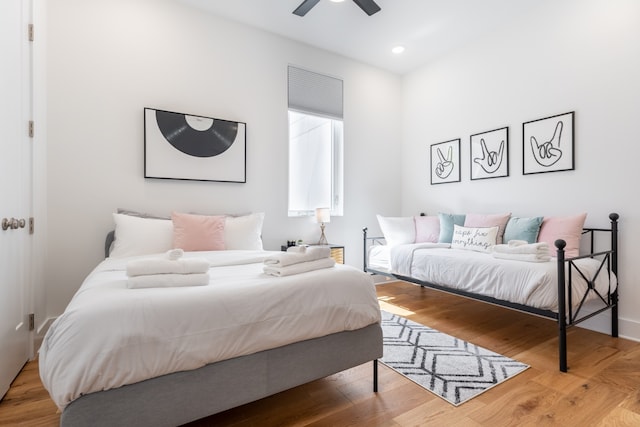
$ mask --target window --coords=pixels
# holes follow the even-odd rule
[[[342,215],[342,149],[343,127],[342,121],[297,112],[289,110],[289,216],[304,215],[312,214],[316,207],[330,207],[332,215]]]
[[[289,216],[312,215],[317,207],[329,207],[333,216],[343,215],[343,131],[342,108],[342,81],[338,79],[300,69],[295,67],[289,67],[289,201],[288,212]]]

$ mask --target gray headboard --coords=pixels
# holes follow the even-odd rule
[[[104,249],[105,253],[105,258],[109,257],[110,252],[112,244],[115,239],[115,230],[112,230],[107,233],[105,241],[105,245]]]

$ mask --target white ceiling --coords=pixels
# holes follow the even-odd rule
[[[457,48],[523,16],[533,7],[544,1],[536,0],[375,0],[382,10],[369,17],[351,0],[338,3],[322,0],[303,18],[291,13],[303,0],[180,0],[221,16],[321,48],[400,74],[406,73],[426,64],[443,53]],[[405,52],[400,55],[391,54],[391,48],[399,44],[405,46]]]

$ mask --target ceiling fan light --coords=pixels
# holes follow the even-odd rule
[[[332,2],[336,3],[340,3],[344,1],[345,0],[329,0]]]

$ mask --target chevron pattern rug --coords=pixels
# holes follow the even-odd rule
[[[382,325],[384,340],[384,355],[381,362],[452,404],[457,406],[489,389],[526,370],[529,366],[514,360],[394,314],[382,310]]]

